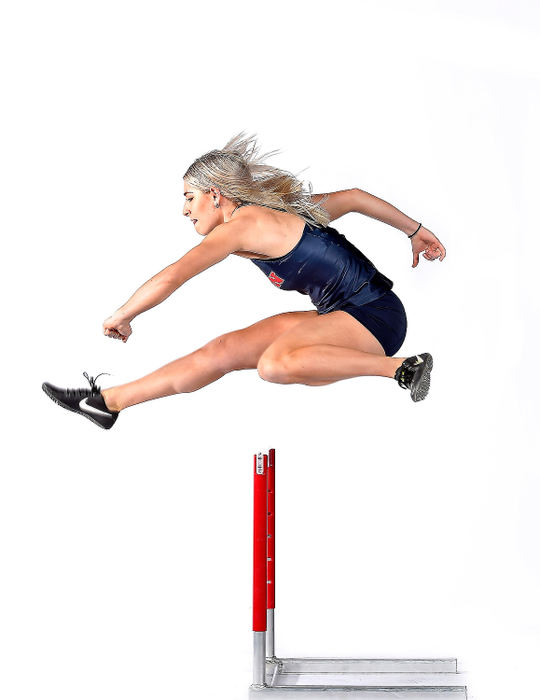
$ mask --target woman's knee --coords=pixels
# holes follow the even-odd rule
[[[257,370],[261,378],[266,381],[274,383],[287,384],[295,382],[294,364],[289,353],[264,353],[261,357],[257,365]]]

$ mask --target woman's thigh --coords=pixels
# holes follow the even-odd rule
[[[301,311],[299,312],[287,312],[263,319],[245,328],[227,333],[212,340],[201,350],[208,350],[213,355],[219,355],[222,359],[225,369],[243,369],[256,368],[260,358],[265,351],[270,346],[282,335],[292,330],[297,326],[309,319],[317,316],[317,311]]]
[[[364,352],[381,355],[385,355],[384,349],[372,333],[353,317],[344,311],[335,311],[325,314],[312,316],[301,321],[283,332],[269,345],[264,353],[265,357],[275,359],[300,348],[319,345],[330,345],[358,350]]]

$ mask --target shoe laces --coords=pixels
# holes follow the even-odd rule
[[[410,389],[411,385],[415,372],[412,368],[407,365],[405,361],[398,369],[395,374],[395,378],[398,382],[399,386],[404,389]]]
[[[105,374],[110,374],[108,373],[101,373],[94,377],[89,376],[87,372],[83,372],[83,376],[86,378],[90,385],[90,390],[86,388],[70,389],[66,389],[67,396],[76,396],[81,397],[88,396],[88,394],[92,395],[99,394],[101,390],[99,386],[97,386],[96,382],[99,377]]]
[[[90,385],[90,389],[92,394],[95,394],[100,393],[100,387],[97,386],[96,382],[99,377],[103,375],[107,375],[110,373],[102,373],[98,374],[95,378],[90,376],[89,376],[87,372],[83,372],[83,376],[87,379]]]

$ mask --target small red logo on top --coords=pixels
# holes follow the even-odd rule
[[[269,279],[275,286],[280,287],[284,281],[284,279],[280,278],[275,272],[271,271],[269,275]]]

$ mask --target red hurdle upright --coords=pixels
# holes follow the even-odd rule
[[[255,685],[264,685],[265,679],[266,650],[267,610],[267,535],[268,531],[267,516],[267,491],[268,457],[260,453],[254,456],[254,526],[253,573],[253,622],[254,644],[254,673],[253,680]]]

